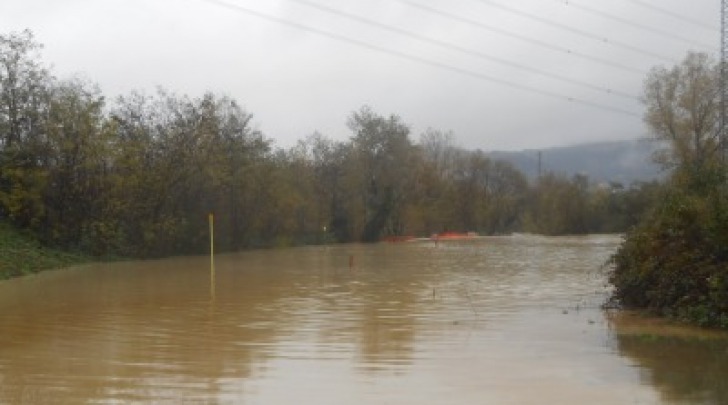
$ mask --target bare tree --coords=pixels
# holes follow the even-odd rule
[[[657,139],[668,141],[671,148],[658,153],[657,161],[670,168],[675,167],[691,168],[698,170],[717,158],[720,144],[719,139],[721,130],[719,112],[720,100],[718,64],[707,54],[690,52],[680,64],[670,69],[662,67],[654,68],[648,76],[645,83],[644,98],[647,107],[645,121]]]

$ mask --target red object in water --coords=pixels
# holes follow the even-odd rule
[[[463,232],[443,232],[438,234],[433,234],[429,239],[436,240],[452,240],[469,239],[477,237],[477,233],[473,232],[461,233]]]

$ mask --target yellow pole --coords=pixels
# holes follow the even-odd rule
[[[210,213],[208,217],[209,223],[210,245],[210,269],[211,295],[214,299],[215,285],[215,279],[214,256],[214,218],[213,213]]]

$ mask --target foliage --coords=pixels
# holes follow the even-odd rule
[[[691,321],[701,325],[728,328],[728,198],[726,166],[720,155],[717,141],[719,125],[717,83],[718,69],[710,59],[701,54],[689,54],[683,63],[671,70],[655,69],[646,83],[647,122],[657,136],[670,141],[671,149],[661,156],[674,167],[670,181],[651,214],[626,236],[625,241],[613,258],[614,268],[609,279],[615,286],[614,299],[626,306],[647,309],[659,314]]]
[[[87,256],[65,252],[60,250],[43,247],[37,240],[19,231],[6,222],[0,221],[0,279],[4,279],[17,276],[29,274],[42,270],[63,267],[84,262],[88,260]]]
[[[659,67],[652,69],[645,83],[645,99],[646,107],[645,120],[655,136],[659,139],[668,141],[670,147],[657,156],[657,161],[669,168],[680,168],[700,171],[705,164],[710,164],[719,146],[720,127],[719,116],[720,95],[719,74],[719,65],[705,53],[689,52],[683,62],[670,69]]]
[[[674,184],[665,193],[662,202],[655,211],[628,234],[620,248],[613,258],[614,269],[609,280],[616,286],[614,298],[626,306],[647,309],[661,315],[679,318],[707,326],[719,326],[728,328],[728,201],[715,190],[709,191],[686,188],[682,185]]]
[[[550,234],[624,230],[635,220],[649,199],[646,187],[605,187],[592,184],[584,175],[569,179],[549,173],[532,185],[513,165],[489,158],[483,151],[466,151],[456,147],[453,134],[429,128],[416,143],[411,138],[410,127],[397,115],[382,115],[365,106],[349,115],[350,139],[337,142],[316,132],[289,149],[277,149],[253,126],[253,116],[230,97],[207,93],[195,98],[161,89],[152,94],[134,92],[109,101],[93,84],[79,79],[57,80],[39,63],[40,48],[29,31],[0,36],[0,220],[30,233],[46,245],[101,256],[147,257],[203,253],[208,249],[207,214],[215,213],[218,252],[254,247],[356,241],[375,242],[386,236],[427,235],[447,231],[474,231],[485,234],[498,234],[524,230]]]
[[[538,179],[531,191],[532,195],[523,217],[523,228],[530,232],[551,235],[597,233],[617,233],[626,231],[636,224],[656,201],[658,197],[659,184],[655,182],[631,184],[628,188],[619,183],[604,184],[597,187],[591,187],[588,178],[582,175],[574,175],[571,179],[551,173],[547,173]]]
[[[378,241],[383,232],[390,234],[402,234],[404,229],[401,219],[402,206],[407,199],[408,185],[412,180],[411,160],[413,155],[411,142],[409,138],[409,129],[396,115],[386,118],[375,113],[368,107],[364,107],[359,111],[353,113],[349,119],[348,124],[353,133],[350,165],[355,167],[351,177],[357,186],[360,202],[360,217],[364,219],[355,233],[361,234],[361,240],[369,242]]]

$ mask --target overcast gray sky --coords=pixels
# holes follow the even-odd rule
[[[366,104],[382,115],[396,114],[412,127],[414,141],[427,127],[454,132],[459,146],[489,150],[530,149],[595,141],[639,138],[648,135],[641,118],[643,108],[638,99],[646,73],[655,65],[674,65],[690,50],[704,51],[718,57],[720,0],[284,0],[1,0],[0,30],[4,34],[29,27],[44,46],[43,59],[60,78],[78,74],[97,83],[109,98],[137,89],[152,93],[156,86],[197,97],[207,90],[234,97],[254,116],[257,127],[278,146],[287,147],[315,130],[340,141],[352,136],[345,124],[350,113]]]

